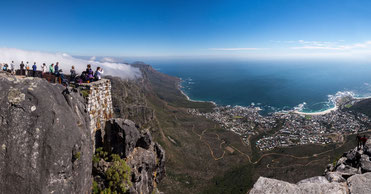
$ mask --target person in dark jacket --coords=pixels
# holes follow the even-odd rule
[[[23,62],[24,61],[21,61],[20,68],[20,73],[21,75],[25,75],[25,66]]]
[[[54,72],[56,77],[60,76],[59,75],[59,64],[58,61],[54,67]]]

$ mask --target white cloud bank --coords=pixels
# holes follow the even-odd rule
[[[95,56],[88,60],[80,59],[69,55],[65,53],[52,53],[33,51],[29,51],[12,48],[0,48],[0,63],[6,63],[10,64],[14,60],[16,69],[18,69],[21,61],[28,62],[32,66],[35,61],[40,71],[42,63],[46,63],[48,67],[53,63],[59,62],[60,68],[64,71],[62,72],[68,75],[72,65],[73,65],[78,73],[80,73],[86,69],[86,64],[91,64],[93,70],[95,71],[98,66],[104,69],[104,75],[109,75],[116,76],[120,77],[124,79],[135,79],[141,77],[141,73],[139,69],[126,64],[119,63],[115,63],[108,60],[104,60],[103,62],[95,61]]]
[[[259,50],[263,50],[263,48],[211,48],[208,50],[221,51],[246,51]]]

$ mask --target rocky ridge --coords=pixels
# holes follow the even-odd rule
[[[359,149],[355,148],[347,152],[345,152],[341,158],[332,164],[329,164],[326,169],[323,176],[318,176],[302,180],[295,184],[270,178],[260,177],[254,185],[253,189],[250,192],[250,194],[256,194],[285,193],[290,194],[294,193],[301,194],[313,193],[340,194],[360,194],[371,193],[371,148],[371,139],[369,139],[366,144],[365,149]]]
[[[89,115],[86,107],[86,99],[76,90],[66,93],[64,87],[58,84],[52,84],[43,79],[37,78],[27,78],[15,76],[0,72],[0,100],[2,105],[0,109],[0,193],[91,193],[94,187],[93,180],[103,189],[109,182],[105,176],[105,171],[112,166],[114,166],[114,162],[101,160],[96,164],[92,162],[94,146],[101,147],[110,154],[117,154],[130,170],[128,178],[129,182],[127,193],[158,193],[157,185],[165,175],[165,153],[161,146],[153,141],[150,131],[142,125],[151,120],[151,113],[144,112],[144,117],[138,116],[139,125],[127,119],[127,113],[131,112],[130,118],[136,118],[136,113],[140,114],[141,108],[133,114],[132,109],[123,109],[133,104],[119,100],[115,103],[120,113],[120,118],[111,119],[106,123],[106,127],[98,132],[93,138],[89,128]],[[135,96],[131,98],[130,92],[124,97],[136,100]],[[98,142],[91,141],[98,137]],[[122,91],[128,88],[123,86]],[[124,83],[119,80],[117,82]]]

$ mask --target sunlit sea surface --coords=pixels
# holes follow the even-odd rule
[[[334,107],[334,98],[344,95],[352,95],[356,97],[362,97],[371,96],[371,64],[344,64],[324,62],[258,62],[226,61],[212,61],[202,60],[198,61],[184,60],[176,60],[172,61],[157,61],[152,64],[155,69],[161,72],[181,78],[183,80],[181,84],[183,92],[193,100],[212,101],[220,105],[260,106],[264,113],[297,109],[303,112],[319,112]]]

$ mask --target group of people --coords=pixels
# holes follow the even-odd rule
[[[76,71],[74,66],[71,67],[70,72],[70,78],[68,82],[83,83],[88,83],[99,80],[101,79],[104,71],[101,67],[97,67],[96,71],[94,72],[90,64],[88,64],[86,70],[81,73],[81,75],[77,75]],[[56,64],[53,63],[49,65],[49,68],[44,62],[41,66],[41,77],[42,77],[47,73],[53,75],[63,81],[64,77],[62,69],[60,69],[59,62],[54,63]],[[24,63],[22,60],[18,68],[20,69],[19,74],[21,75],[37,77],[37,74],[38,68],[35,61],[31,68],[28,62]],[[9,65],[5,63],[0,63],[0,70],[6,71],[12,73],[12,74],[16,74],[14,62],[13,60],[10,65]]]
[[[97,67],[96,71],[94,73],[93,71],[90,64],[88,64],[86,70],[82,72],[80,76],[77,76],[74,66],[73,65],[70,71],[70,81],[74,81],[80,83],[89,83],[95,81],[97,81],[101,79],[104,72],[102,68],[101,67]]]
[[[14,66],[14,62],[13,62],[9,65],[6,63],[0,63],[0,72],[1,70],[4,71],[10,72],[14,74],[15,73],[14,70],[15,70]]]

